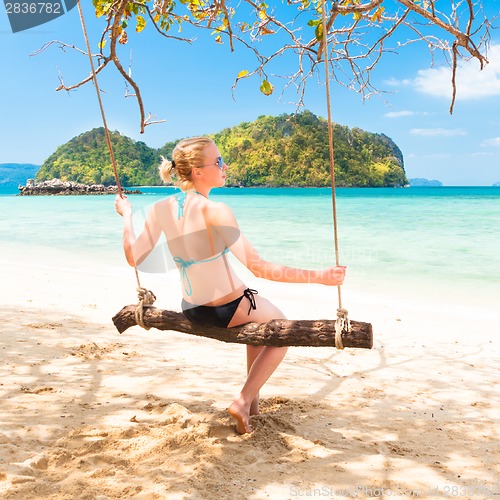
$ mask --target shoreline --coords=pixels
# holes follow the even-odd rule
[[[237,436],[226,410],[244,380],[244,349],[239,346],[172,332],[145,331],[136,326],[119,336],[109,318],[124,305],[136,302],[134,272],[125,263],[110,267],[100,262],[63,260],[57,252],[38,262],[28,255],[23,263],[16,254],[3,254],[0,263],[5,285],[0,293],[2,324],[0,342],[6,361],[2,368],[0,422],[0,495],[6,498],[69,500],[85,490],[89,497],[122,498],[289,498],[325,487],[342,489],[359,498],[370,498],[370,489],[428,491],[455,487],[500,493],[497,481],[500,469],[494,450],[499,447],[500,385],[498,381],[498,317],[482,317],[477,310],[458,305],[455,311],[391,300],[382,294],[374,300],[347,290],[344,297],[352,318],[373,323],[375,344],[373,350],[293,347],[262,392],[262,415],[253,418],[254,434]],[[261,294],[275,300],[290,318],[335,316],[335,294],[320,285],[289,285],[252,279]],[[180,295],[178,275],[147,275],[143,281],[158,294],[158,306],[179,310]]]
[[[391,192],[408,192],[408,190],[414,192],[430,190],[444,193],[456,190],[479,189],[497,191],[500,185],[457,185],[429,186],[380,187],[359,187],[355,186],[345,187],[336,186],[335,190],[340,192],[357,191],[371,191],[380,192],[384,191]],[[241,189],[246,190],[261,190],[264,194],[266,191],[270,192],[274,190],[300,190],[304,191],[308,190],[317,191],[322,190],[331,191],[331,187],[327,186],[322,187],[308,186],[226,186],[214,189],[214,194],[224,194],[224,192],[236,192]],[[127,186],[123,189],[131,190],[156,190],[174,190],[179,189],[173,185],[147,186],[133,186]],[[0,196],[19,196],[19,187],[16,185],[0,185]],[[146,191],[141,194],[151,194]],[[52,196],[50,194],[37,196]]]

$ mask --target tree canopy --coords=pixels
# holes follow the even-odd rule
[[[246,122],[211,135],[229,166],[227,184],[234,186],[308,186],[321,187],[330,185],[328,137],[328,126],[326,120],[307,111],[292,115],[262,116],[253,122]],[[401,186],[407,184],[403,163],[402,153],[394,142],[386,136],[336,124],[334,128],[337,185],[364,187]],[[37,175],[38,182],[56,177],[67,181],[112,184],[114,180],[103,128],[97,128],[78,136],[61,146],[45,161]],[[162,184],[157,171],[162,156],[169,158],[177,141],[168,143],[158,150],[124,136],[115,131],[110,134],[119,168],[121,183],[130,186]]]
[[[36,177],[37,181],[49,180],[53,178],[58,178],[65,181],[72,181],[89,184],[95,183],[109,185],[115,182],[107,144],[102,126],[81,134],[60,147],[44,161]],[[160,184],[157,169],[159,156],[156,151],[141,141],[137,142],[115,131],[110,133],[116,160],[120,166],[120,180],[125,185],[151,185]]]
[[[235,70],[234,86],[243,78],[257,77],[260,91],[267,95],[272,94],[278,78],[284,78],[284,88],[296,88],[298,108],[302,107],[307,82],[311,76],[322,77],[325,44],[329,47],[327,56],[330,72],[336,82],[366,96],[379,90],[372,83],[372,74],[385,52],[399,53],[407,45],[420,42],[431,54],[433,61],[439,53],[452,67],[450,90],[452,112],[456,93],[456,70],[461,59],[476,58],[481,68],[487,63],[487,50],[491,32],[497,19],[488,19],[483,8],[484,2],[477,0],[460,0],[452,2],[440,2],[434,0],[287,0],[276,6],[251,0],[93,0],[96,16],[104,20],[98,53],[94,54],[97,75],[109,65],[114,66],[132,88],[140,109],[140,130],[155,120],[153,116],[145,116],[143,100],[139,86],[121,62],[120,46],[127,45],[130,29],[140,33],[149,27],[167,39],[193,43],[199,32],[208,31],[216,44],[228,44],[232,50],[249,50],[255,57],[255,65]],[[71,90],[92,80],[91,75],[70,86],[63,81],[57,90]],[[284,75],[276,61],[289,56],[288,73]],[[48,43],[44,48],[54,43],[69,47],[63,42],[54,41]],[[325,17],[326,34],[323,27],[323,13]]]

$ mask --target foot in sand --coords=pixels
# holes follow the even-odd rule
[[[247,409],[236,400],[232,403],[228,409],[228,411],[231,416],[236,422],[236,431],[240,434],[244,434],[253,432],[253,428],[249,425],[249,414]]]
[[[250,413],[249,411],[250,416],[259,415],[259,396],[257,395],[252,402],[250,406]]]

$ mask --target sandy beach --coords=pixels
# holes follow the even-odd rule
[[[2,359],[0,386],[0,497],[26,499],[206,499],[210,498],[285,499],[310,497],[335,498],[500,498],[500,439],[499,312],[468,307],[464,304],[422,303],[352,292],[344,285],[344,301],[352,319],[373,323],[375,343],[373,350],[321,348],[291,348],[286,359],[262,391],[262,414],[252,419],[255,433],[239,436],[225,410],[244,381],[244,347],[170,332],[145,331],[136,326],[120,336],[109,319],[124,305],[136,302],[134,271],[119,263],[112,269],[79,260],[78,269],[68,256],[13,255],[8,248],[0,257],[2,278],[0,344]],[[252,279],[251,285],[275,301],[290,318],[334,318],[337,291],[316,285],[285,285]],[[172,272],[164,276],[147,275],[142,284],[156,291],[159,307],[179,309],[178,275]]]

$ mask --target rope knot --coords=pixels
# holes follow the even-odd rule
[[[350,322],[348,318],[348,311],[345,309],[339,307],[337,310],[337,319],[335,323],[335,345],[338,350],[343,350],[344,348],[342,341],[342,332],[351,332],[351,327]]]
[[[142,287],[137,287],[138,297],[139,300],[135,310],[135,315],[136,323],[144,329],[149,330],[150,328],[145,325],[143,320],[144,318],[144,308],[151,307],[156,299],[156,297],[153,292]]]
[[[153,292],[142,287],[138,287],[137,289],[139,301],[143,301],[144,308],[145,307],[151,307],[154,302],[156,299],[156,297]]]

